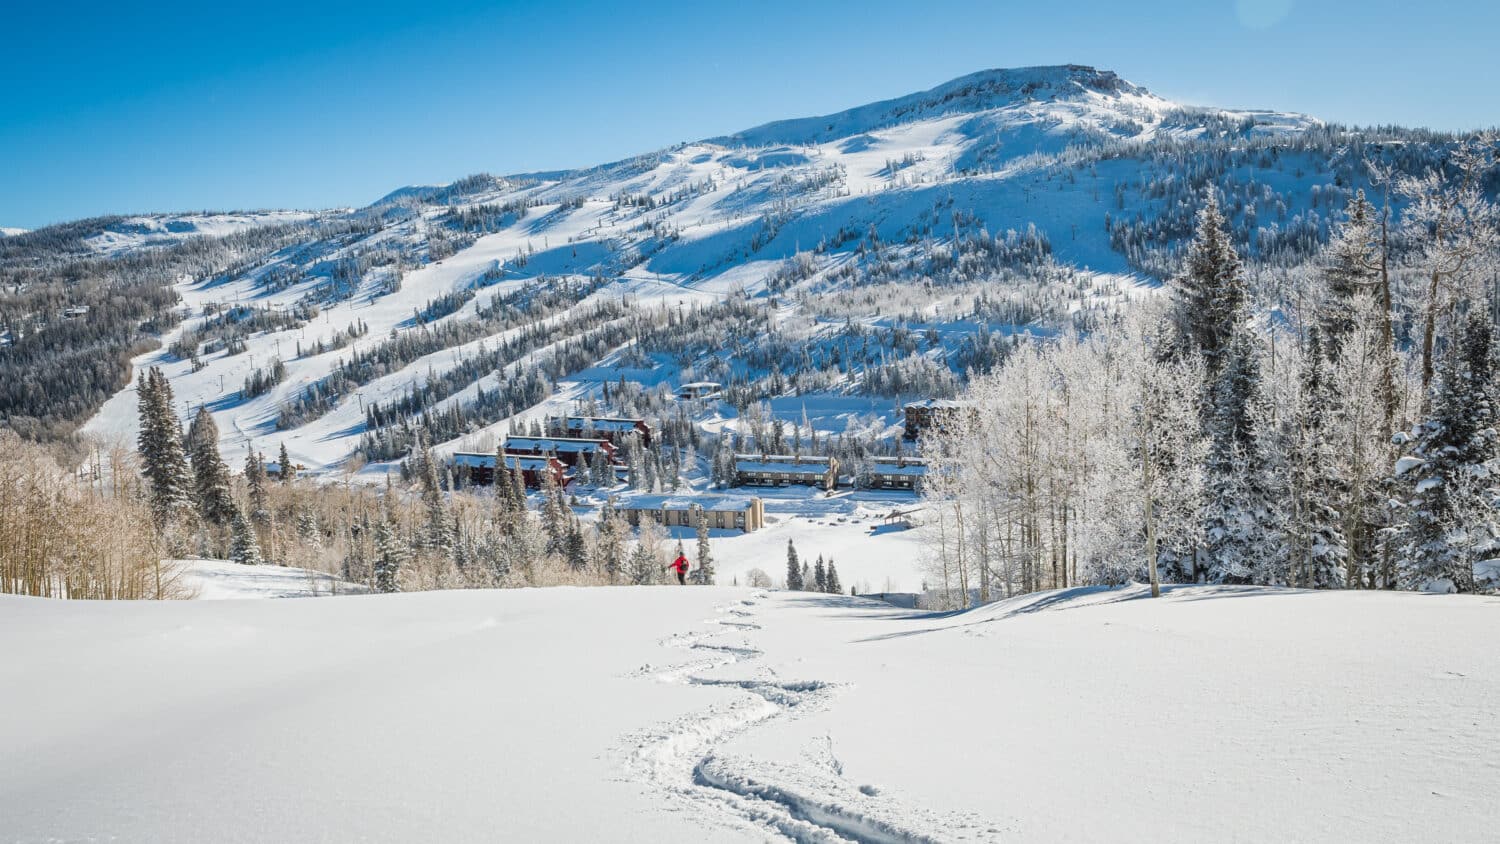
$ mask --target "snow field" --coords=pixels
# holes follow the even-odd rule
[[[1138,586],[1035,594],[952,615],[920,614],[850,597],[742,589],[670,587],[471,591],[284,601],[70,603],[18,598],[0,599],[0,685],[8,690],[0,734],[0,816],[15,840],[91,837],[157,841],[448,840],[733,840],[872,841],[1106,840],[1491,841],[1500,744],[1494,721],[1500,674],[1492,645],[1500,599],[1461,596],[1173,586],[1157,601]]]

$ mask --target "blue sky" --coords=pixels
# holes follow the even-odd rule
[[[166,2],[148,4],[14,3],[0,15],[5,34],[0,56],[0,225],[29,227],[106,212],[361,205],[403,184],[445,182],[474,171],[505,173],[589,165],[787,117],[822,113],[922,89],[982,68],[1077,62],[1107,68],[1164,96],[1195,104],[1299,110],[1335,121],[1469,128],[1500,123],[1500,65],[1492,57],[1500,22],[1500,4],[1470,0],[1197,0],[1193,2],[904,2],[613,3],[333,2],[264,0],[220,11],[211,4]]]

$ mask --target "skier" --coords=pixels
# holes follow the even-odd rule
[[[681,586],[686,584],[685,578],[690,566],[689,562],[684,553],[680,552],[677,557],[668,567],[675,570],[678,581]]]

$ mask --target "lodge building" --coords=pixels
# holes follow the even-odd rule
[[[735,458],[735,484],[743,486],[773,486],[802,485],[818,487],[832,491],[838,484],[838,461],[830,456],[770,455],[737,454]]]

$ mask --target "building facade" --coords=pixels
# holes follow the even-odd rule
[[[710,529],[740,530],[747,533],[760,529],[765,523],[763,502],[758,498],[735,496],[681,496],[629,494],[611,498],[611,506],[631,525],[638,526],[644,518],[652,518],[660,525],[696,528],[700,512]]]
[[[830,456],[768,455],[738,454],[735,458],[735,481],[738,486],[773,486],[802,485],[819,487],[832,491],[837,485],[838,460]]]

